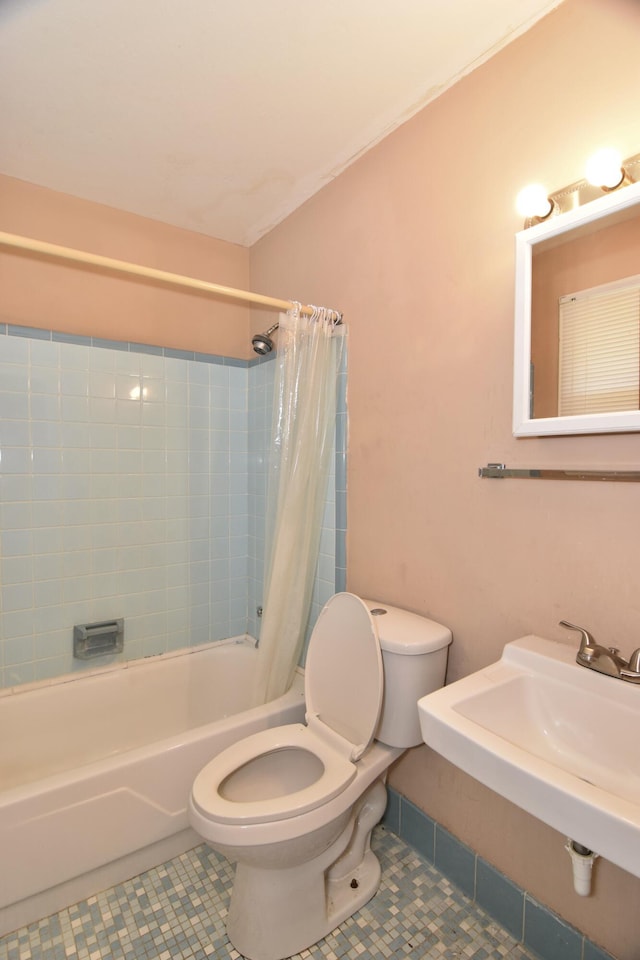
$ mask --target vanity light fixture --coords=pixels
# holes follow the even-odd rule
[[[519,192],[516,201],[516,209],[525,219],[525,228],[538,224],[550,217],[581,206],[601,196],[626,186],[640,179],[640,154],[633,155],[623,162],[618,151],[611,148],[605,148],[596,152],[587,162],[584,179],[569,185],[556,192],[548,194],[544,187],[538,184],[531,184]]]
[[[536,222],[540,222],[548,218],[553,213],[554,207],[554,202],[548,197],[548,192],[544,186],[540,184],[529,184],[518,193],[516,200],[516,207],[519,214],[526,218],[535,218]]]
[[[588,159],[585,169],[585,177],[590,184],[599,188],[605,192],[609,192],[634,182],[624,167],[620,153],[612,148],[604,148],[599,150]]]

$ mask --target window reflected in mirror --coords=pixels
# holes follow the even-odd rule
[[[559,338],[557,410],[559,417],[592,413],[622,411],[639,408],[640,378],[640,276],[562,296],[559,302]]]
[[[531,417],[535,419],[638,410],[640,405],[640,213],[636,205],[536,244],[532,251],[531,304]]]

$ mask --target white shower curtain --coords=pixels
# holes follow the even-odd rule
[[[318,556],[323,510],[335,429],[337,376],[344,337],[334,334],[335,313],[319,307],[312,317],[304,316],[298,306],[280,317],[267,502],[265,573],[262,621],[259,640],[256,702],[264,703],[288,690],[301,650],[310,609],[314,576]]]

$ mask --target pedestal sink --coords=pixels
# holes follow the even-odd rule
[[[570,838],[640,878],[640,686],[594,672],[575,663],[576,648],[532,635],[506,644],[501,660],[463,679],[422,698],[418,705],[423,741],[467,773]]]

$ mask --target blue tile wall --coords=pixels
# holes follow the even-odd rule
[[[263,360],[247,362],[193,352],[65,334],[4,324],[0,333],[0,686],[12,686],[106,664],[114,660],[146,656],[246,633],[257,637],[256,607],[260,601],[264,545],[264,509],[274,364]],[[125,653],[86,662],[72,660],[73,624],[125,617]],[[336,471],[332,471],[314,600],[321,605],[335,586],[336,552],[343,531],[336,531],[336,515],[345,491],[336,492]]]
[[[476,867],[476,901],[493,916],[518,940],[522,940],[523,936],[524,914],[524,896],[523,891],[493,867],[482,859],[478,857]]]
[[[584,935],[539,903],[407,799],[389,788],[387,809],[383,821],[386,828],[398,835],[495,919],[516,939],[520,941],[543,960],[614,960],[611,956],[588,940]]]
[[[409,801],[403,798],[398,800],[400,829],[399,833],[410,845],[429,861],[433,863],[435,854],[435,822]]]
[[[546,960],[582,960],[582,935],[528,896],[525,896],[524,943]]]
[[[611,955],[607,953],[589,941],[585,940],[584,945],[583,960],[612,960]]]
[[[475,872],[476,858],[472,850],[462,843],[440,825],[436,823],[435,840],[434,865],[447,876],[471,899],[475,899]]]
[[[385,811],[381,823],[389,830],[398,836],[401,836],[400,809],[401,811],[401,796],[395,791],[391,789],[387,789],[387,802]],[[405,805],[410,802],[403,798]]]

